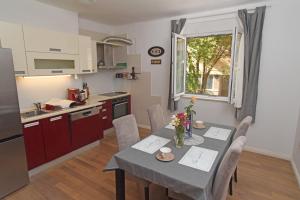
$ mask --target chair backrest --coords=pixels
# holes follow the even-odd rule
[[[118,145],[119,147],[119,151],[120,151],[134,144],[140,140],[139,133],[135,117],[131,114],[130,114],[114,120],[112,122],[114,126],[117,138]]]
[[[244,118],[240,123],[237,128],[237,130],[234,136],[234,139],[238,138],[240,136],[246,136],[248,129],[252,122],[252,117],[250,116],[248,116]]]
[[[150,106],[147,110],[150,122],[151,130],[151,132],[154,132],[162,128],[166,125],[166,122],[161,105],[157,104],[155,105]]]
[[[235,170],[238,163],[239,158],[247,139],[246,138],[245,136],[240,136],[233,142],[225,154],[223,160],[222,160],[217,172],[216,175],[213,185],[213,189],[212,193],[213,197],[214,200],[225,200],[227,196],[228,192],[228,186],[231,178]]]

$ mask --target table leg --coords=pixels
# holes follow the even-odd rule
[[[115,177],[116,193],[116,200],[125,200],[125,174],[124,170],[120,169],[116,169],[115,172]]]

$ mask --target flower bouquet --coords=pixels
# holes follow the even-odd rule
[[[181,148],[184,144],[185,129],[186,125],[187,114],[185,113],[178,113],[172,121],[171,123],[175,128],[176,132],[176,136],[175,140],[176,146],[177,148]]]

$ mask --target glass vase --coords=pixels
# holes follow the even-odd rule
[[[176,139],[175,137],[176,148],[180,148],[184,146],[184,142],[185,130],[184,126],[179,126],[175,128],[176,132]]]
[[[186,134],[185,133],[185,138],[188,139],[192,137],[192,124],[193,120],[192,117],[193,117],[191,113],[187,115],[186,126],[185,130]]]

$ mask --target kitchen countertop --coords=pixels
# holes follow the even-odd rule
[[[67,113],[69,113],[81,110],[87,109],[93,107],[102,105],[104,101],[113,99],[130,95],[130,93],[125,93],[127,94],[123,94],[111,97],[99,95],[95,95],[91,96],[90,97],[86,102],[86,104],[78,106],[71,108],[63,109],[56,111],[51,111],[48,113],[43,114],[31,117],[26,117],[28,118],[21,117],[21,121],[23,124],[38,120],[55,116]]]

